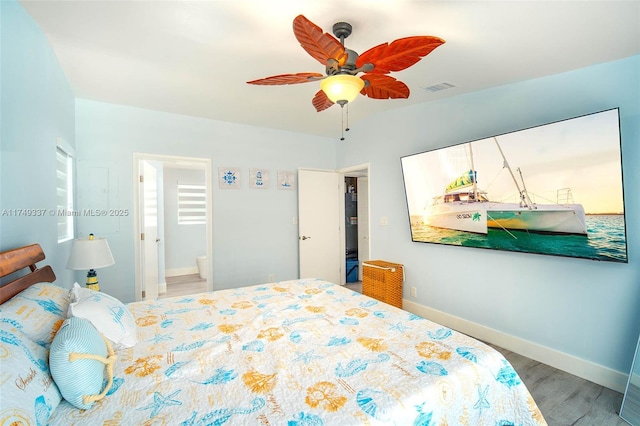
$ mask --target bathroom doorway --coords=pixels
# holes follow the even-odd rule
[[[134,153],[134,197],[135,227],[134,231],[136,259],[136,300],[170,297],[213,290],[212,263],[211,166],[210,159],[166,156]],[[149,223],[156,224],[157,234],[145,236]],[[153,169],[151,181],[145,177],[145,170]]]

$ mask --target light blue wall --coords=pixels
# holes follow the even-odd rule
[[[1,1],[0,5],[1,25],[1,68],[0,196],[0,251],[35,243],[41,244],[47,258],[41,265],[51,264],[57,276],[57,284],[69,288],[73,283],[73,272],[65,269],[71,242],[57,244],[57,218],[48,213],[49,209],[56,209],[56,139],[61,136],[71,147],[75,146],[74,123],[74,96],[55,55],[42,31],[20,5],[13,1]],[[14,216],[9,212],[14,209],[46,209],[48,214],[38,217]]]
[[[280,190],[274,186],[265,190],[250,189],[248,183],[249,168],[258,167],[268,169],[274,182],[278,170],[296,171],[299,167],[335,169],[335,141],[326,138],[159,112],[79,99],[76,103],[76,149],[79,165],[85,178],[78,181],[78,205],[80,209],[96,207],[90,203],[101,203],[108,199],[112,208],[133,210],[133,152],[206,158],[211,159],[213,170],[213,273],[214,289],[229,288],[264,282],[273,274],[276,280],[293,279],[298,277],[298,231],[292,220],[297,214],[297,192]],[[134,301],[134,219],[131,215],[118,218],[102,218],[80,217],[78,229],[81,235],[99,230],[99,235],[108,239],[117,264],[99,271],[101,288],[124,301]],[[218,189],[218,167],[241,167],[242,181],[241,190]],[[101,189],[91,183],[92,178],[105,183]]]
[[[339,168],[370,162],[371,208],[371,256],[404,264],[406,268],[405,298],[450,314],[625,373],[629,371],[640,328],[640,194],[637,186],[640,173],[640,56],[570,72],[399,109],[352,125],[348,140],[338,146],[337,159]],[[411,242],[400,160],[403,156],[615,107],[620,107],[629,264],[600,262],[570,258],[515,253]],[[418,298],[410,298],[408,290],[411,285],[417,287]],[[381,216],[388,217],[388,226],[378,226]]]

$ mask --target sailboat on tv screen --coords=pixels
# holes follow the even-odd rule
[[[510,203],[491,201],[486,191],[480,190],[477,185],[477,172],[473,164],[473,155],[471,143],[467,143],[471,168],[453,181],[445,188],[444,193],[433,198],[433,202],[425,211],[423,218],[425,224],[435,227],[483,234],[487,234],[489,227],[508,231],[514,230],[556,235],[580,235],[587,236],[587,230],[584,207],[580,204],[574,204],[570,187],[557,190],[557,203],[541,204],[532,202],[523,179],[520,169],[515,170],[519,173],[521,185],[512,171],[496,137],[493,138],[504,161],[504,166],[509,172],[518,191],[520,199],[520,203]]]

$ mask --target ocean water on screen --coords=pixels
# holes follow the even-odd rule
[[[487,235],[477,234],[433,227],[423,224],[421,216],[411,216],[411,228],[414,241],[458,245],[462,246],[566,256],[620,262],[627,262],[626,241],[624,215],[587,215],[586,219],[588,236],[560,235],[550,235],[531,233],[523,231],[509,231],[490,229]]]

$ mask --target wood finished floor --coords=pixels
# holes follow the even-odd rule
[[[190,275],[186,275],[170,277],[166,277],[167,288],[167,292],[159,294],[159,298],[165,298],[192,294],[204,292],[206,291],[206,281],[200,278],[199,274],[192,274]]]
[[[489,345],[503,354],[512,365],[529,390],[545,418],[549,426],[563,426],[567,425],[586,426],[628,426],[628,424],[618,416],[622,401],[623,395],[615,391],[533,360],[494,345]]]
[[[502,353],[512,365],[529,390],[545,418],[549,426],[628,426],[627,422],[619,418],[618,414],[622,401],[623,395],[617,392],[510,351],[490,344],[495,349]],[[162,298],[167,297],[179,296],[206,291],[206,282],[196,274],[184,276],[167,278],[167,292],[161,295]],[[361,283],[348,283],[346,287],[361,293]]]

